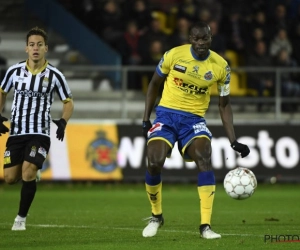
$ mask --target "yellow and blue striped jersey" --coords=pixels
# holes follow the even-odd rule
[[[210,99],[210,89],[213,84],[217,84],[220,97],[221,96],[225,96],[229,94],[230,72],[230,68],[226,61],[219,55],[213,51],[210,50],[208,56],[203,61],[194,53],[190,44],[180,46],[176,47],[166,52],[157,66],[155,71],[161,76],[167,76],[164,85],[163,95],[158,105],[168,108],[187,112],[204,117],[209,105]]]

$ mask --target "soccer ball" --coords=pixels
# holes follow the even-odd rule
[[[238,167],[238,168],[232,170],[228,172],[224,179],[224,188],[226,192],[231,198],[240,200],[245,199],[246,199],[252,196],[257,186],[257,182],[256,178],[254,174],[251,170],[242,167]]]

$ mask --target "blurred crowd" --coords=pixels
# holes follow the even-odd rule
[[[226,52],[230,51],[236,54],[237,61],[234,66],[266,66],[297,67],[300,63],[300,0],[171,0],[84,0],[76,3],[70,0],[59,0],[63,5],[112,47],[120,53],[123,65],[156,65],[165,51],[173,47],[188,43],[188,31],[191,23],[201,20],[209,23],[213,34],[213,39],[211,48],[225,58],[231,64],[230,58],[226,58]],[[274,95],[274,76],[270,74],[249,74],[248,84],[250,88],[255,88],[259,96],[265,95],[267,89],[269,95]],[[300,96],[299,75],[291,73],[282,74],[283,94],[287,96]],[[141,89],[140,80],[131,79],[129,88]]]

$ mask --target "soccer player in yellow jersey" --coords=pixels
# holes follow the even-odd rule
[[[250,153],[248,146],[237,142],[233,125],[233,116],[229,98],[230,88],[230,68],[223,58],[209,49],[211,44],[212,38],[210,27],[205,22],[200,22],[193,25],[190,29],[190,44],[175,47],[165,53],[157,67],[150,82],[146,97],[143,121],[143,133],[147,140],[147,153],[148,163],[145,180],[146,190],[151,206],[152,215],[142,234],[145,238],[155,236],[158,229],[164,222],[162,210],[162,188],[161,173],[165,160],[169,156],[176,141],[178,142],[178,148],[183,158],[187,161],[194,161],[198,168],[198,192],[200,200],[200,234],[202,238],[209,239],[221,238],[220,234],[214,232],[211,228],[211,219],[215,188],[215,179],[211,164],[211,141],[212,135],[207,127],[204,117],[210,103],[210,88],[213,84],[217,84],[219,95],[219,110],[222,122],[230,142],[231,147],[245,157]],[[162,97],[156,109],[156,117],[152,125],[150,121],[150,116],[161,84],[165,84]]]

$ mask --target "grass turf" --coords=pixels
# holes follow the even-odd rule
[[[24,250],[39,249],[73,250],[108,249],[143,249],[147,250],[158,249],[186,250],[201,249],[231,249],[300,249],[300,242],[265,242],[265,235],[295,235],[300,237],[300,184],[260,184],[253,197],[246,200],[234,200],[228,197],[221,185],[217,186],[212,219],[212,229],[221,234],[223,238],[216,240],[207,240],[199,238],[199,201],[196,186],[187,184],[163,184],[163,208],[165,220],[165,224],[154,238],[143,238],[141,233],[146,223],[143,218],[148,217],[151,213],[143,184],[79,184],[49,184],[41,182],[38,186],[38,191],[27,218],[27,230],[18,232],[10,230],[17,211],[21,184],[10,186],[0,183],[0,249],[20,249]]]

